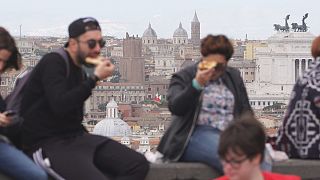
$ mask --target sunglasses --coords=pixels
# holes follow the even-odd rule
[[[103,48],[105,46],[106,42],[104,39],[101,39],[97,41],[98,40],[91,39],[87,41],[82,41],[78,40],[76,41],[83,43],[87,43],[87,44],[90,49],[94,49],[98,43],[100,47]]]

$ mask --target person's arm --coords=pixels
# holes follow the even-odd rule
[[[192,84],[193,77],[188,73],[188,72],[184,71],[173,75],[170,84],[168,91],[168,106],[171,112],[175,115],[182,116],[194,108],[195,108],[198,103],[198,100],[201,93],[201,90],[196,89]]]
[[[52,55],[45,59],[42,60],[44,64],[41,75],[43,75],[41,79],[44,87],[45,96],[48,101],[50,106],[54,113],[61,114],[66,113],[71,110],[76,109],[82,106],[84,102],[91,94],[92,89],[96,86],[96,80],[92,78],[88,78],[80,83],[78,86],[71,88],[73,89],[68,89],[68,81],[66,75],[66,70],[67,66],[63,59],[58,55]],[[104,75],[100,74],[100,78],[104,78]],[[60,58],[58,60],[53,58]],[[71,73],[69,76],[73,76]],[[102,66],[106,64],[100,65]]]
[[[239,78],[239,84],[238,84],[240,88],[239,87],[241,94],[240,98],[241,102],[242,108],[241,114],[247,113],[251,113],[253,115],[254,113],[251,106],[249,102],[249,100],[246,88],[242,78],[239,71],[237,71],[237,75]]]

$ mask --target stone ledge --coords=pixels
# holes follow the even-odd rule
[[[290,160],[275,163],[273,167],[272,166],[272,171],[275,172],[286,174],[292,174],[300,176],[304,180],[320,180],[320,160],[308,160],[292,159],[288,159]]]
[[[167,164],[151,164],[151,167],[146,179],[147,180],[205,180],[212,179],[220,176],[217,171],[214,170],[203,164],[197,163],[171,163]],[[281,162],[277,162],[273,164],[272,171],[274,172],[286,174],[292,174],[300,176],[304,180],[320,180],[320,160],[307,160],[289,159],[291,160]]]
[[[209,168],[207,165],[199,163],[170,163],[166,164],[151,164],[150,170],[146,178],[146,180],[205,180],[212,179],[216,177],[219,177],[219,173],[213,169]]]
[[[214,170],[203,164],[199,163],[171,163],[167,164],[151,164],[151,167],[146,179],[147,180],[206,180],[215,178],[220,176],[217,171]],[[320,180],[320,160],[305,160],[292,159],[282,162],[278,162],[273,165],[272,170],[274,172],[286,174],[292,174],[296,175],[301,176],[303,180]],[[0,175],[0,180],[12,180],[1,174]]]

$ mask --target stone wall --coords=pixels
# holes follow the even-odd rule
[[[216,171],[203,164],[197,163],[170,163],[168,164],[151,164],[151,167],[146,179],[147,180],[206,180],[215,178],[220,176]],[[274,172],[286,174],[292,174],[296,175],[301,176],[303,180],[320,180],[320,160],[294,160],[293,159],[286,161],[282,162],[278,162],[273,165],[272,170]],[[12,180],[4,176],[0,174],[0,180]]]

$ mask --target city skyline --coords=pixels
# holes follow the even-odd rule
[[[320,17],[320,13],[317,9],[320,1],[312,0],[308,1],[308,4],[303,1],[293,0],[285,0],[281,1],[271,0],[264,2],[258,2],[251,0],[246,0],[239,2],[230,0],[222,1],[196,0],[198,1],[189,0],[185,1],[179,0],[171,1],[167,0],[157,1],[137,0],[139,1],[126,1],[122,0],[114,1],[107,1],[91,0],[90,4],[85,1],[64,1],[60,0],[52,1],[48,1],[32,0],[24,2],[14,0],[2,2],[4,8],[0,13],[2,20],[0,26],[4,26],[15,36],[19,36],[21,27],[22,36],[58,36],[62,37],[67,36],[67,28],[70,22],[80,17],[91,16],[97,18],[102,27],[103,35],[115,36],[122,39],[127,31],[131,35],[137,35],[141,37],[150,22],[157,34],[158,38],[172,38],[173,32],[178,28],[180,21],[183,27],[188,33],[189,39],[191,34],[190,24],[196,10],[201,26],[201,38],[208,34],[224,34],[232,38],[239,39],[245,39],[247,33],[249,39],[265,39],[269,37],[274,33],[273,24],[279,24],[284,25],[284,19],[287,14],[290,14],[289,25],[294,22],[301,24],[302,17],[305,13],[309,13],[306,23],[310,28],[310,32],[317,36],[320,32],[320,23],[316,18]]]

